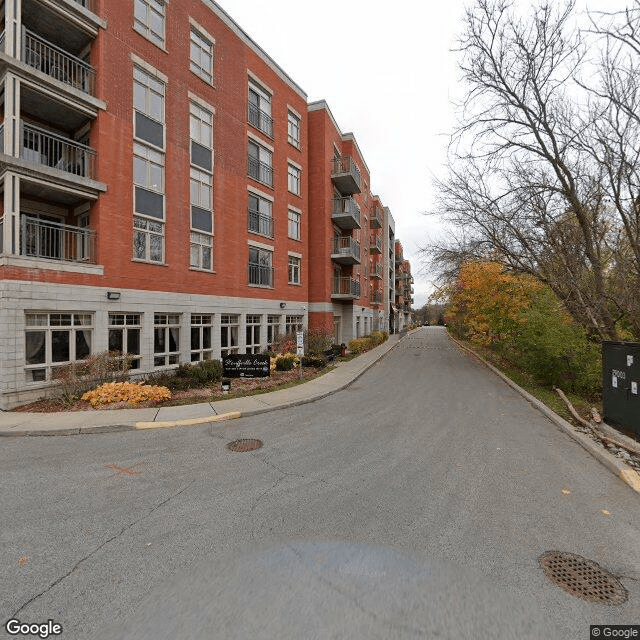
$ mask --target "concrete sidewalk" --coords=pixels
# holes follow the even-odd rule
[[[349,385],[398,344],[402,336],[392,335],[385,343],[347,362],[338,363],[332,371],[313,380],[293,387],[257,395],[197,404],[157,408],[46,413],[27,413],[0,411],[0,436],[46,436],[88,434],[142,429],[175,427],[214,422],[258,414],[314,401],[339,391]]]

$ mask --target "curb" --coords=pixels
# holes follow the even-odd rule
[[[97,434],[138,430],[145,430],[189,426],[226,421],[260,414],[310,403],[332,395],[346,388],[360,378],[364,373],[397,346],[408,333],[399,338],[397,342],[370,362],[364,369],[347,382],[333,389],[319,393],[315,395],[274,406],[252,409],[242,412],[234,411],[223,414],[214,414],[204,417],[171,421],[143,421],[130,424],[100,425],[83,427],[63,428],[54,430],[46,429],[31,428],[9,431],[0,430],[0,437],[49,436],[64,436]]]
[[[518,385],[511,379],[488,362],[474,351],[462,344],[447,332],[449,339],[462,349],[472,355],[521,395],[533,406],[549,419],[562,431],[577,442],[589,453],[635,491],[640,493],[640,474],[607,451],[595,445],[592,440],[582,433],[575,431],[571,424],[561,417],[539,400]]]

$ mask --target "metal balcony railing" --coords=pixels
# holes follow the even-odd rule
[[[269,114],[252,103],[248,103],[248,120],[250,124],[266,134],[266,135],[273,139],[273,119]]]
[[[3,123],[1,124],[0,125],[0,153],[4,153],[4,123]]]
[[[91,65],[67,52],[30,31],[24,30],[24,44],[23,61],[28,65],[65,84],[80,90],[90,95],[94,95],[95,77],[95,71]]]
[[[2,255],[4,251],[3,245],[4,235],[4,227],[3,229],[4,223],[4,216],[3,216],[1,217],[0,218],[0,255]]]
[[[95,0],[72,0],[72,1],[94,13],[95,13]]]
[[[374,290],[371,297],[371,302],[374,304],[382,304],[382,292],[378,290]]]
[[[355,226],[360,229],[360,208],[356,201],[351,197],[335,197],[333,207],[333,217],[339,220],[344,220],[352,217],[354,224],[348,223],[350,225],[345,228],[352,228]]]
[[[360,282],[351,277],[334,277],[333,284],[333,290],[332,295],[345,296],[356,298],[360,298]]]
[[[369,245],[371,250],[377,253],[382,253],[382,238],[378,235],[372,234],[370,237],[370,245]]]
[[[339,157],[334,158],[332,162],[332,178],[337,185],[339,189],[343,190],[343,193],[351,193],[360,192],[361,175],[359,169],[351,156],[344,155]]]
[[[23,145],[19,156],[24,160],[46,166],[78,176],[89,178],[94,178],[94,169],[95,151],[89,147],[73,140],[50,132],[30,124],[22,123],[23,135]]]
[[[269,287],[273,287],[274,277],[274,269],[269,266],[253,263],[249,263],[248,270],[248,283],[252,285],[256,285]]]
[[[5,51],[5,31],[3,30],[0,34],[0,52],[4,53]]]
[[[378,279],[382,279],[382,271],[383,269],[381,264],[374,264],[371,271],[371,277],[374,278]]]
[[[334,237],[332,255],[340,255],[349,256],[360,262],[360,243],[351,237],[349,236],[342,236],[338,237]]]
[[[95,264],[95,231],[87,228],[66,225],[61,223],[52,222],[26,216],[22,216],[21,220],[20,241],[20,254],[24,256],[54,260]]]
[[[248,212],[248,231],[271,238],[274,238],[274,222],[272,216],[266,215],[257,211],[249,209]]]
[[[273,186],[273,168],[269,165],[260,161],[256,158],[249,156],[248,159],[248,175],[257,181],[269,186]]]

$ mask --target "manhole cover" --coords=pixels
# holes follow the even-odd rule
[[[258,439],[240,439],[227,444],[227,447],[230,451],[235,452],[247,452],[255,450],[260,448],[263,446],[263,442]]]
[[[552,582],[574,596],[589,602],[607,605],[619,605],[626,602],[628,595],[627,591],[617,579],[594,562],[572,553],[552,551],[540,555],[539,563],[546,577]]]

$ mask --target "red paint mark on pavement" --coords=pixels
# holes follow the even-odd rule
[[[130,476],[139,474],[139,472],[134,470],[133,465],[132,467],[126,468],[121,467],[114,464],[106,464],[104,468],[109,468],[115,471],[115,475],[128,475]],[[137,463],[135,466],[141,463]]]

